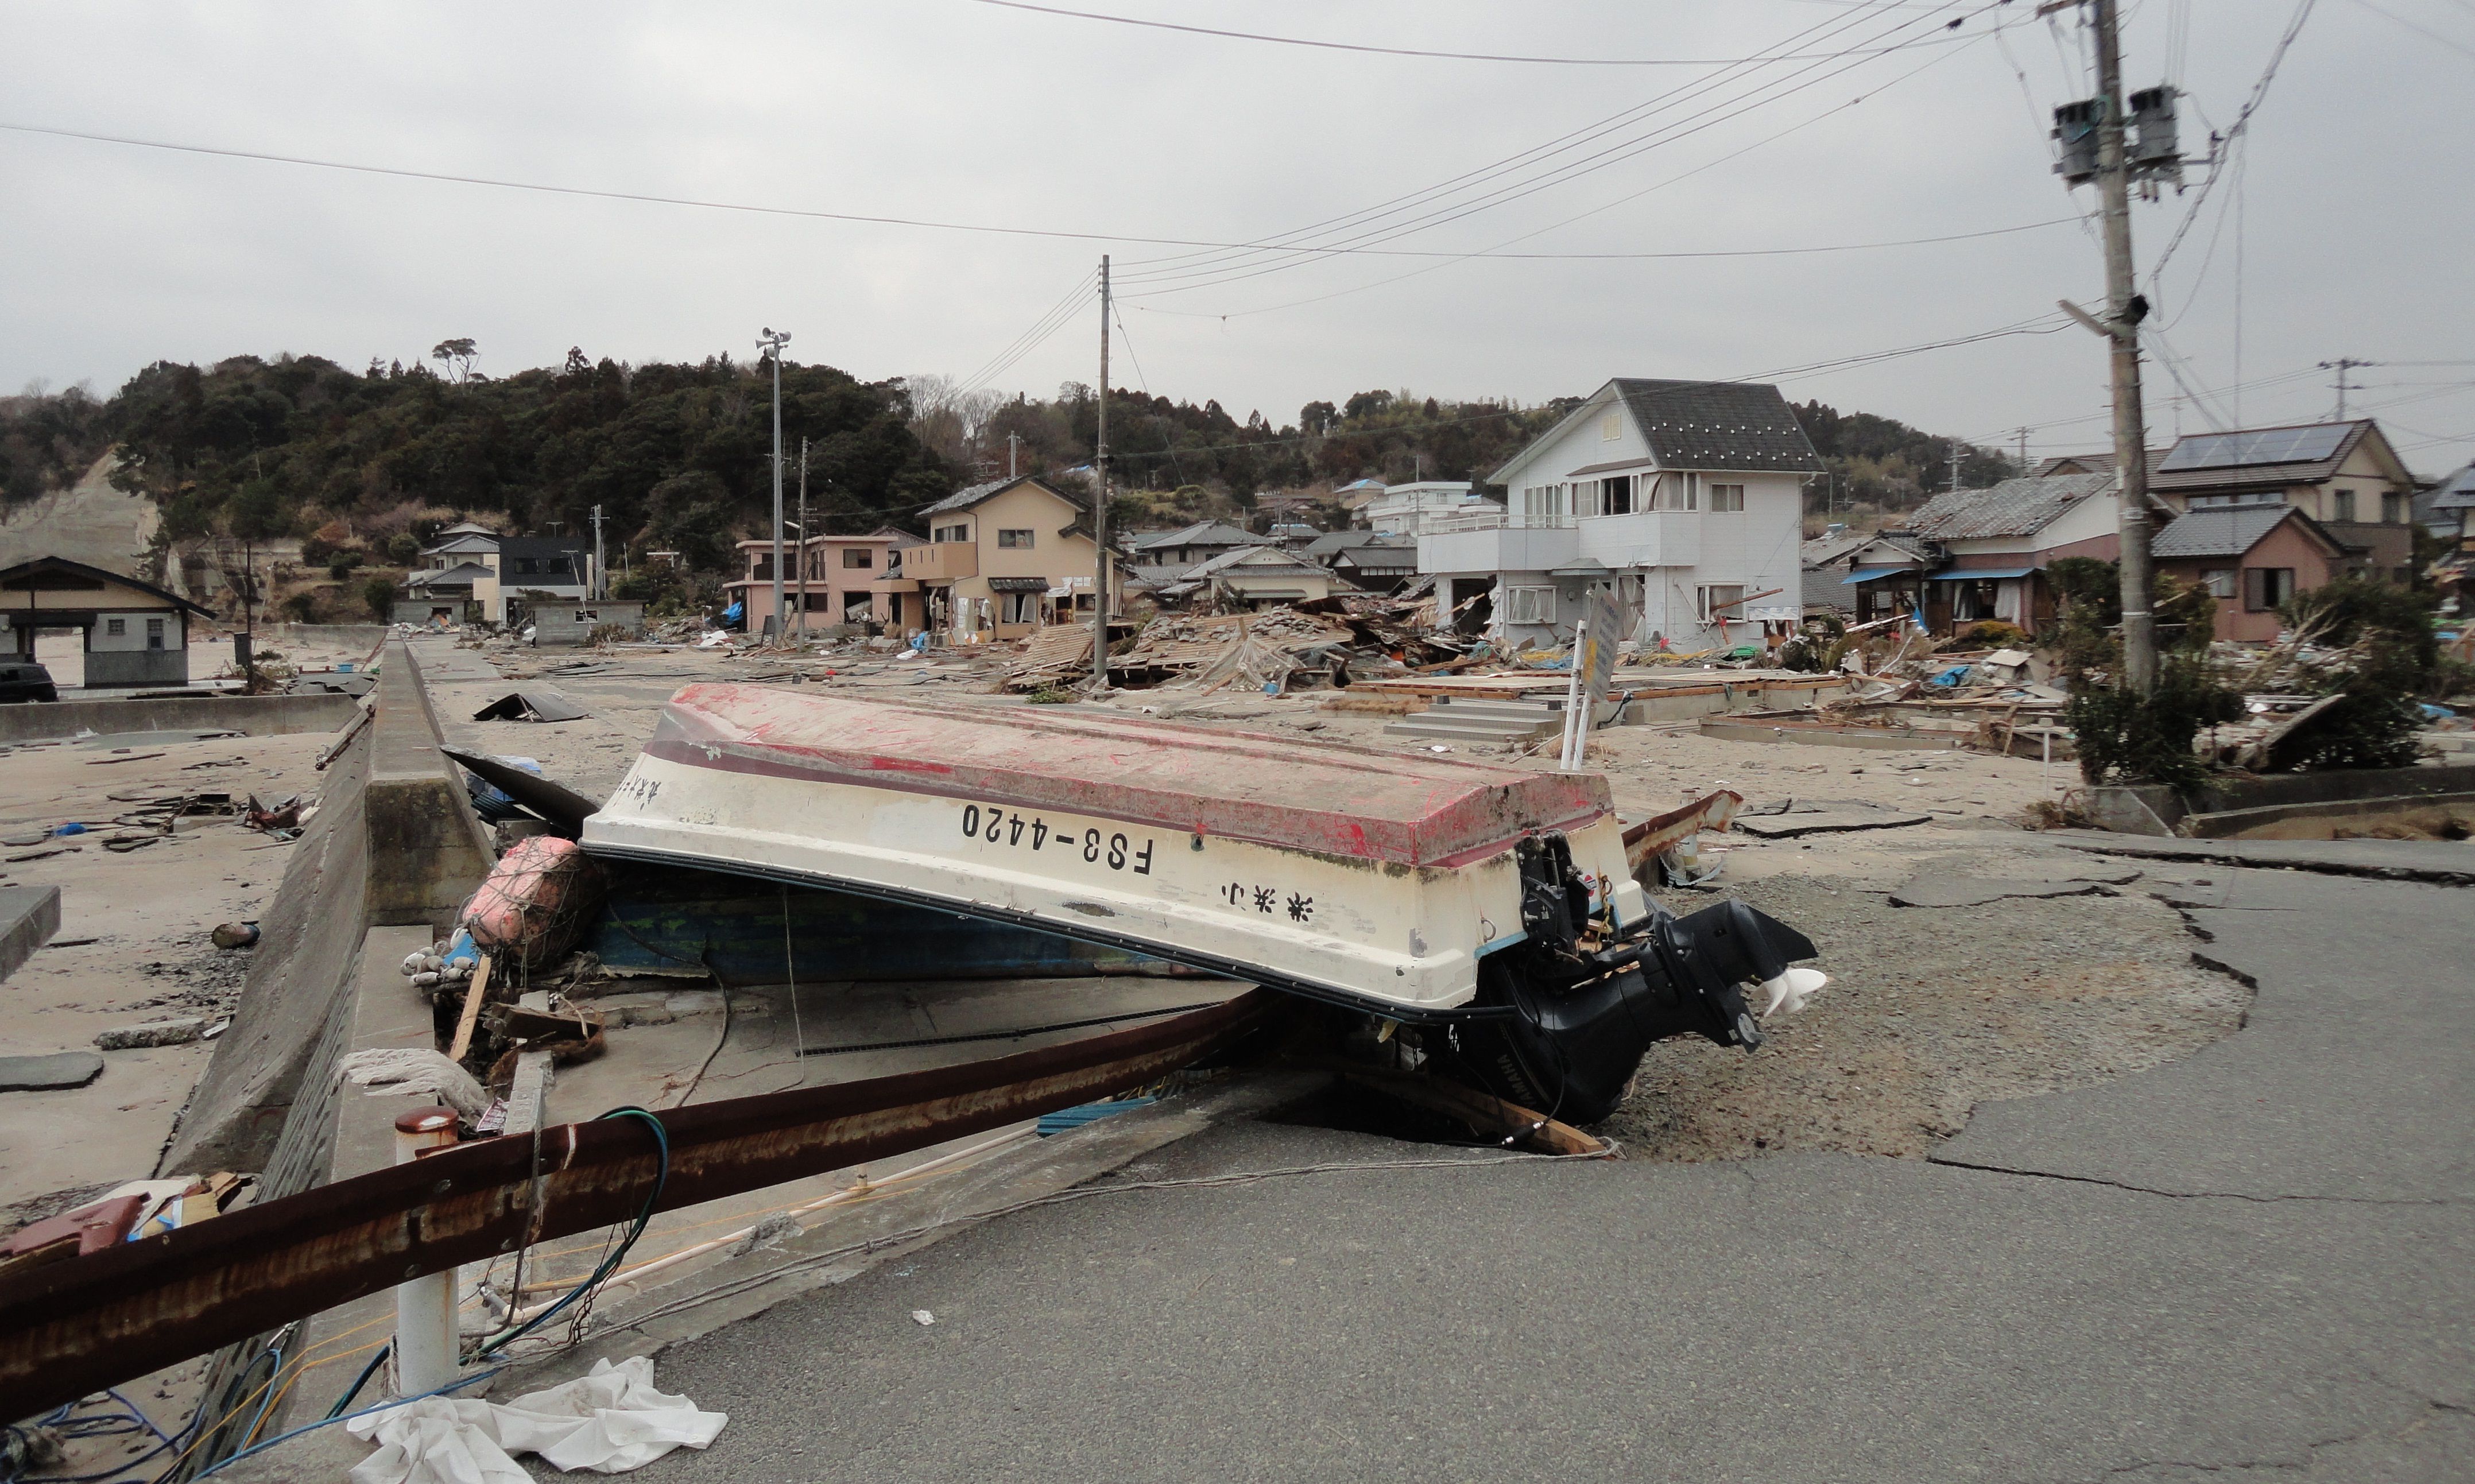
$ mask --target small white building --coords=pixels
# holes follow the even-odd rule
[[[183,686],[188,682],[187,620],[212,617],[201,605],[141,580],[63,558],[44,556],[0,571],[0,661],[33,662],[37,635],[46,630],[77,630],[84,652],[84,686],[90,690],[114,687]]]
[[[1765,624],[1794,625],[1802,612],[1800,550],[1804,485],[1824,465],[1777,388],[1768,384],[1616,378],[1488,476],[1508,493],[1506,505],[1430,515],[1418,536],[1418,572],[1437,577],[1438,595],[1465,631],[1496,630],[1507,645],[1556,645],[1567,642],[1593,588],[1613,587],[1629,641],[1686,650],[1752,638]]]
[[[1428,480],[1386,486],[1355,507],[1355,517],[1378,533],[1414,538],[1437,516],[1502,508],[1481,495],[1470,481]]]

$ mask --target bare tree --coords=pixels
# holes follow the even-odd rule
[[[976,457],[987,423],[1006,401],[1003,394],[992,389],[964,390],[952,377],[940,374],[920,374],[902,378],[911,402],[911,428],[921,443],[953,463],[968,463]]]

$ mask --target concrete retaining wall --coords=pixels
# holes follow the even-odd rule
[[[0,743],[66,738],[84,731],[103,735],[163,730],[235,730],[254,737],[333,731],[352,718],[356,703],[348,695],[316,693],[253,696],[206,694],[176,697],[94,699],[0,706]]]
[[[442,931],[495,863],[495,852],[472,808],[458,769],[438,750],[442,739],[410,650],[399,640],[382,647],[367,808],[369,870],[368,924],[429,924]]]
[[[440,739],[412,658],[400,642],[384,648],[376,715],[330,767],[318,810],[292,853],[282,883],[261,923],[262,936],[231,1027],[221,1038],[160,1166],[164,1174],[231,1170],[274,1172],[277,1163],[313,1168],[323,1162],[332,1062],[350,1038],[352,993],[364,930],[375,923],[418,925],[442,931],[495,860],[451,765],[437,750]],[[292,1131],[296,1100],[312,1126]]]
[[[356,651],[363,656],[372,655],[394,632],[388,624],[343,624],[260,623],[256,631],[260,649],[271,647],[288,652],[292,648],[307,646],[328,650]]]
[[[260,921],[261,933],[231,1027],[222,1035],[160,1164],[164,1175],[266,1170],[306,1071],[326,1043],[338,998],[352,978],[366,920],[367,834],[363,815],[373,734],[365,728],[326,772],[320,806],[290,853],[282,882]]]

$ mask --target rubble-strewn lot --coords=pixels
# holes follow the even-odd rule
[[[2240,983],[2192,962],[2195,939],[2139,882],[2060,898],[2015,898],[1957,909],[1894,907],[1889,891],[1915,876],[1966,880],[2066,874],[2096,863],[2047,847],[2017,822],[2071,780],[2071,768],[1970,751],[1891,752],[1709,739],[1688,726],[1611,728],[1593,740],[1592,764],[1605,771],[1619,809],[1634,818],[1726,786],[1756,807],[1792,799],[1849,801],[1928,815],[1927,824],[1759,842],[1738,833],[1726,838],[1727,872],[1713,891],[1670,891],[1666,905],[1683,912],[1732,892],[1811,936],[1834,982],[1802,1015],[1774,1019],[1769,1043],[1752,1056],[1693,1040],[1654,1049],[1630,1105],[1605,1127],[1636,1158],[1742,1158],[1782,1150],[1835,1149],[1915,1156],[1963,1125],[1975,1103],[2088,1083],[2182,1056],[2238,1027],[2249,995]],[[448,735],[492,750],[529,755],[590,794],[606,793],[649,731],[661,700],[686,679],[762,679],[959,706],[1021,704],[985,692],[1012,652],[1010,645],[972,664],[619,650],[573,656],[546,650],[457,655],[431,681]],[[1326,708],[1328,690],[1274,697],[1170,690],[1122,691],[1108,703],[1129,714],[1392,750],[1426,750],[1434,742],[1384,735],[1387,716]],[[595,713],[587,720],[551,725],[467,720],[476,707],[505,689],[482,659],[512,674],[536,674]],[[1518,746],[1451,742],[1453,756],[1546,770],[1555,765]]]

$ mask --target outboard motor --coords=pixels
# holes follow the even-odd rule
[[[1571,868],[1560,839],[1549,836],[1523,851],[1525,942],[1482,961],[1480,1011],[1453,1028],[1458,1058],[1473,1082],[1502,1098],[1567,1122],[1591,1124],[1613,1113],[1652,1042],[1687,1034],[1751,1050],[1763,1039],[1743,991],[1756,985],[1772,990],[1772,1002],[1798,1005],[1822,983],[1821,975],[1790,966],[1819,954],[1803,935],[1737,900],[1725,900],[1683,918],[1660,910],[1615,942],[1593,948],[1586,882],[1579,883],[1580,921],[1575,922],[1575,883],[1556,874]]]

